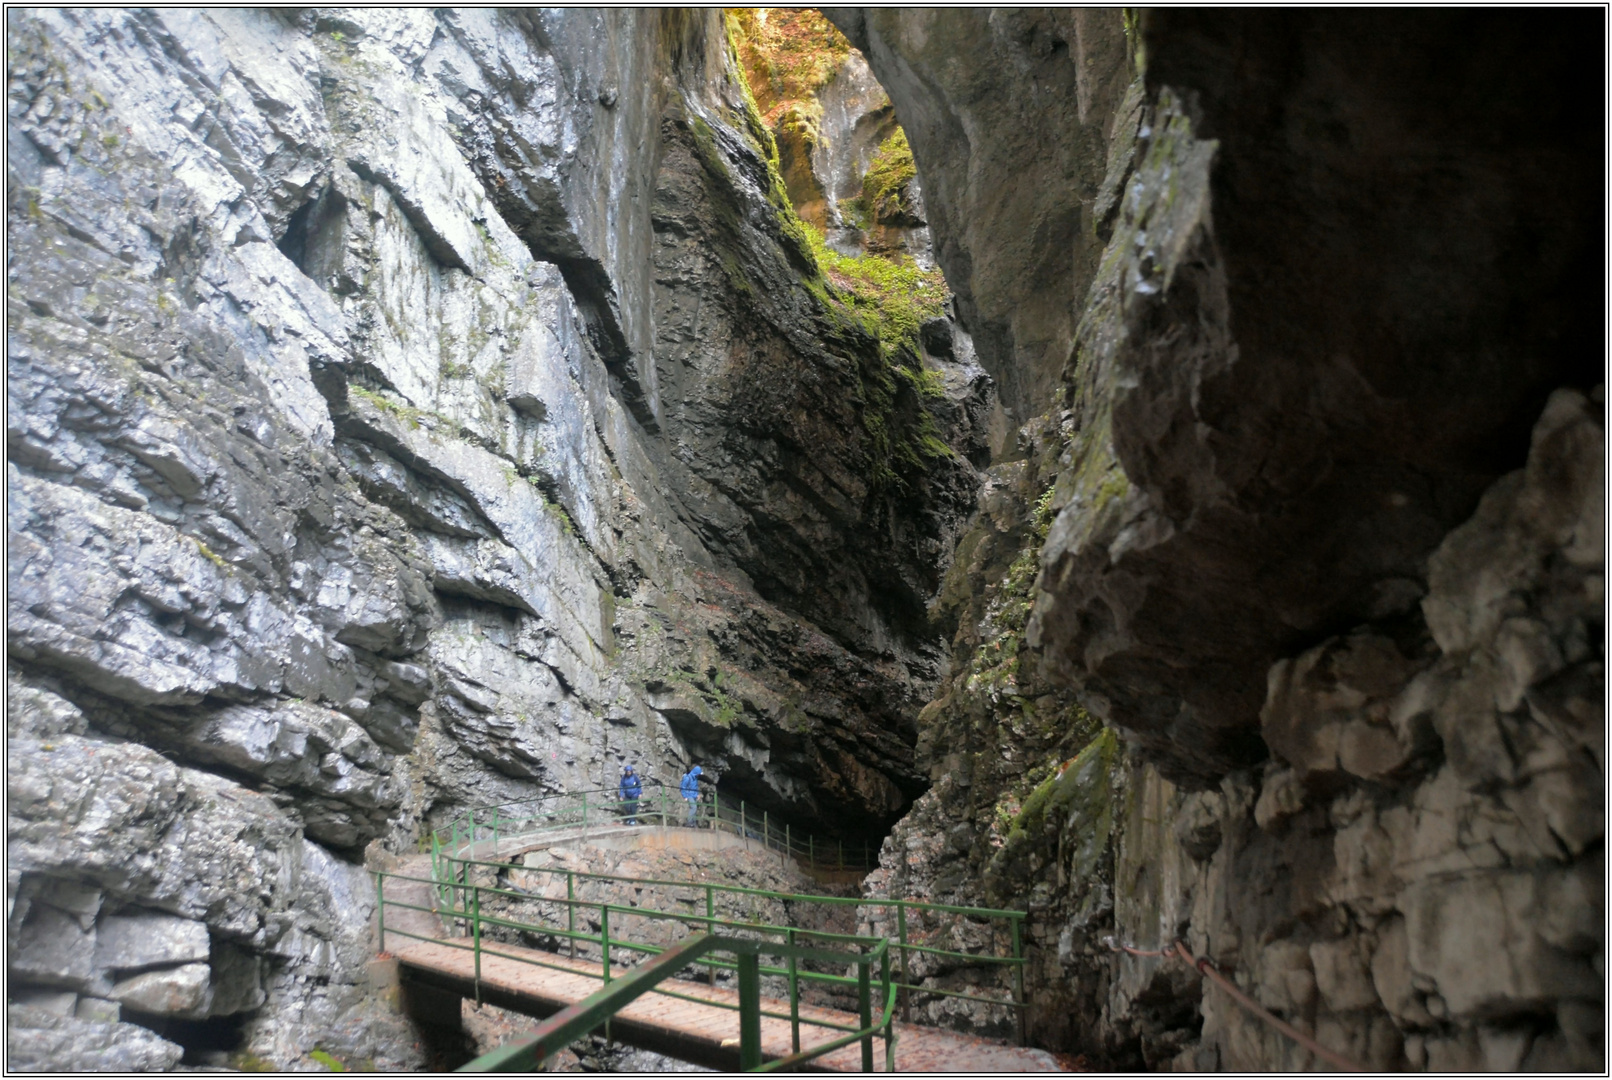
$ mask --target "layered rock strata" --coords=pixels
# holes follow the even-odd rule
[[[397,1068],[422,1062],[411,1033],[377,1008],[364,976],[373,885],[359,863],[369,844],[401,850],[466,807],[613,783],[624,760],[666,783],[697,759],[738,796],[814,830],[875,836],[921,791],[911,718],[936,681],[942,654],[923,609],[971,496],[988,380],[950,348],[924,358],[944,389],[927,397],[892,379],[881,344],[820,273],[783,196],[769,137],[749,107],[717,12],[288,10],[15,11],[8,18],[8,908],[13,992],[53,995],[19,1062],[75,1022],[113,1024],[83,1044],[116,1043],[130,1018],[195,1054],[233,1040],[241,1063],[314,1068],[309,1049]],[[173,1064],[141,1041],[126,1060]]]

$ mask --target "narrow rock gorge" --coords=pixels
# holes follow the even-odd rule
[[[723,791],[804,830],[881,851],[863,893],[1027,910],[1028,1041],[1105,1068],[1280,1070],[1324,1065],[1175,956],[1141,955],[1182,941],[1270,1012],[1368,1070],[1604,1070],[1604,12],[1592,10],[400,9],[8,9],[7,1067],[18,1070],[426,1068],[440,1063],[372,974],[376,869],[470,807],[615,784],[621,764],[667,786],[699,762]],[[927,1021],[1009,1038],[1013,1017],[934,998]]]

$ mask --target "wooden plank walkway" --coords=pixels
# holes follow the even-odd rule
[[[722,1070],[738,1069],[738,992],[682,980],[668,980],[660,985],[669,990],[731,1005],[730,1009],[649,993],[628,1004],[611,1021],[612,1038]],[[541,1019],[599,990],[599,963],[542,951],[484,941],[481,962],[482,1000]],[[897,1070],[902,1071],[1015,1072],[1060,1070],[1051,1054],[924,1026],[897,1022]],[[404,976],[453,993],[474,985],[475,966],[469,938],[456,938],[435,942],[413,942],[394,950]],[[845,1031],[819,1026],[818,1020],[854,1026],[855,1014],[801,1004],[801,1047],[808,1048],[844,1035]],[[762,1050],[767,1061],[792,1053],[790,1021],[762,1016]],[[853,1044],[807,1063],[815,1071],[861,1071],[861,1044]],[[788,1015],[788,1002],[763,997],[761,1009]],[[883,1070],[885,1055],[882,1039],[874,1039],[875,1068]],[[612,965],[614,973],[625,974],[628,969]],[[539,968],[529,960],[553,966]]]

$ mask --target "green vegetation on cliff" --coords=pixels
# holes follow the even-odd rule
[[[759,8],[728,8],[725,12],[736,47],[736,57],[754,94],[764,121],[771,127],[792,109],[814,119],[822,113],[815,94],[830,81],[852,48],[848,40],[815,9]]]
[[[942,314],[949,291],[939,270],[923,270],[908,256],[847,256],[828,247],[821,233],[807,223],[806,227],[815,259],[829,281],[841,289],[870,332],[879,337],[887,359],[895,364],[902,349],[917,355],[918,337],[921,323]]]
[[[832,317],[848,315],[878,341],[880,363],[859,365],[863,391],[862,420],[869,437],[868,478],[874,491],[903,487],[932,460],[953,456],[922,400],[942,393],[937,376],[922,367],[918,337],[922,322],[941,314],[949,292],[940,270],[924,270],[905,254],[847,256],[829,247],[820,231],[801,219],[788,196],[780,170],[778,147],[753,88],[746,55],[768,57],[766,92],[775,113],[784,93],[810,94],[826,82],[850,48],[843,38],[814,12],[773,10],[763,20],[754,9],[725,9],[725,24],[730,55],[746,110],[740,124],[768,164],[769,198],[777,214],[784,239],[803,265],[803,281]],[[894,137],[880,150],[882,165],[873,187],[886,198],[888,184],[911,168],[898,187],[916,175],[904,135],[896,147]],[[710,171],[726,174],[709,129],[696,117],[693,122],[697,148]],[[912,391],[907,407],[902,407],[902,388]]]
[[[1020,647],[1033,603],[1033,588],[1039,569],[1041,552],[1053,518],[1052,500],[1055,489],[1049,486],[1038,499],[1032,511],[1030,535],[1000,582],[995,596],[987,608],[981,631],[995,635],[983,641],[970,660],[966,689],[995,696],[1016,694]],[[1089,720],[1082,709],[1077,719]]]
[[[836,289],[829,297],[832,303],[844,305],[879,342],[879,365],[862,367],[864,400],[863,421],[870,438],[870,480],[875,488],[905,487],[905,477],[924,468],[926,461],[953,455],[922,400],[944,393],[938,375],[923,368],[918,340],[921,323],[942,314],[948,291],[939,271],[924,271],[908,257],[846,256],[830,248],[815,227],[803,225],[823,277]],[[911,391],[910,408],[898,408],[902,389]]]
[[[899,217],[910,210],[904,195],[908,185],[916,176],[916,166],[904,129],[898,128],[879,146],[863,178],[861,193],[858,197],[841,203],[841,209],[862,228],[874,223]]]
[[[988,889],[1013,891],[1015,882],[1024,882],[1034,871],[1032,865],[1038,854],[1045,852],[1049,835],[1057,835],[1057,862],[1067,864],[1071,879],[1084,882],[1097,874],[1116,822],[1115,792],[1121,785],[1116,771],[1122,760],[1121,745],[1114,729],[1102,729],[1076,756],[1055,769],[1023,799],[1022,807],[1005,823],[997,823],[1003,841],[984,870]]]

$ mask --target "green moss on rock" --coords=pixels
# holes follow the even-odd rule
[[[725,10],[726,20],[735,55],[754,93],[764,119],[771,124],[790,111],[819,109],[816,93],[832,79],[852,48],[848,40],[816,10],[805,8],[738,8]]]
[[[325,1067],[329,1072],[343,1072],[348,1071],[346,1065],[329,1053],[320,1049],[309,1050],[309,1057]]]
[[[944,393],[932,374],[922,369],[918,330],[923,322],[942,313],[949,292],[940,270],[925,271],[905,255],[848,257],[828,247],[821,233],[800,218],[790,200],[781,173],[776,141],[765,123],[743,59],[747,46],[744,12],[727,11],[725,19],[729,57],[744,106],[736,124],[767,164],[768,198],[776,214],[782,246],[801,272],[803,285],[831,324],[845,317],[878,340],[877,363],[859,361],[861,422],[867,435],[866,475],[873,492],[904,488],[934,460],[954,456],[922,400]],[[718,215],[735,214],[738,200],[728,168],[709,124],[690,111],[690,125],[696,154],[707,173],[725,189],[716,201]],[[736,258],[719,257],[734,291],[744,294],[753,291]],[[902,174],[901,150],[892,149],[878,184]],[[903,407],[903,389],[911,394],[911,407]],[[775,10],[766,21],[782,16]],[[730,223],[737,238],[738,222]]]
[[[1026,796],[1006,832],[1005,840],[986,869],[987,880],[999,883],[1026,876],[1026,863],[1032,851],[1047,845],[1049,832],[1064,831],[1060,846],[1069,859],[1071,878],[1082,881],[1096,873],[1114,827],[1116,810],[1114,796],[1118,786],[1117,767],[1120,761],[1120,741],[1113,730],[1105,728],[1075,757]]]
[[[861,220],[870,223],[900,218],[912,211],[906,200],[907,185],[916,177],[916,168],[909,142],[903,129],[898,128],[879,146],[863,178],[862,190],[854,210]]]

